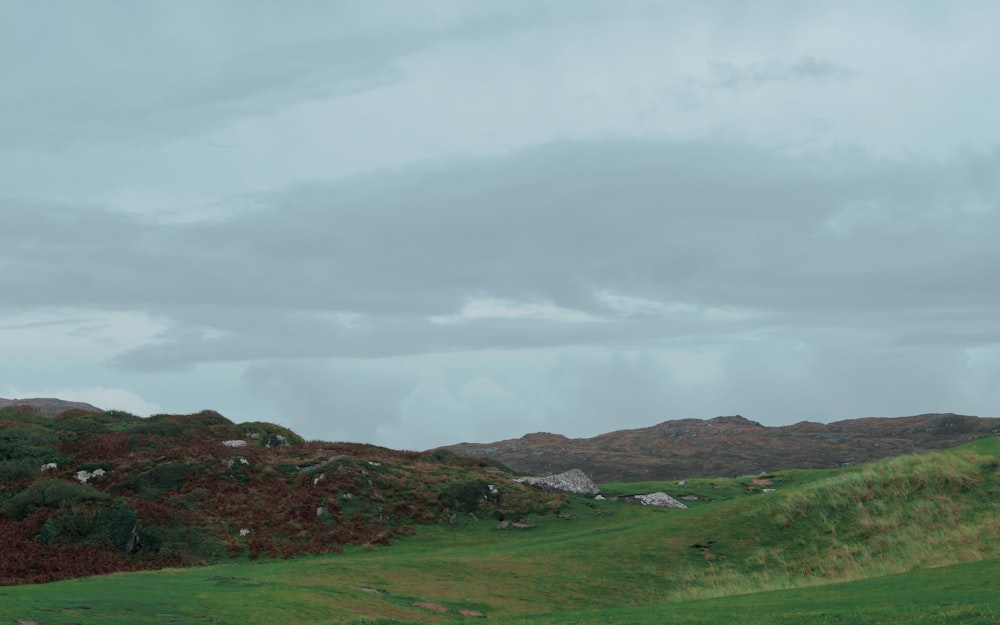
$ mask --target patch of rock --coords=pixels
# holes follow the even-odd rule
[[[518,478],[513,481],[539,486],[547,490],[576,494],[599,495],[600,491],[596,484],[580,469],[572,469],[566,472],[542,477],[532,477]]]
[[[686,509],[689,507],[678,501],[672,497],[662,492],[656,492],[644,495],[637,495],[624,497],[620,500],[627,503],[648,506],[666,507],[680,509]]]

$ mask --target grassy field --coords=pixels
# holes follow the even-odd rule
[[[427,527],[389,547],[350,547],[341,554],[281,560],[238,560],[215,566],[105,576],[32,586],[0,587],[0,622],[133,624],[152,623],[423,623],[468,620],[478,612],[501,624],[638,623],[818,623],[823,624],[996,623],[1000,617],[1000,527],[997,503],[1000,489],[1000,439],[984,439],[953,451],[894,459],[869,466],[829,472],[778,472],[768,477],[604,486],[609,495],[660,490],[677,497],[692,496],[689,510],[656,509],[574,497],[557,515],[532,516],[522,528],[485,520]]]

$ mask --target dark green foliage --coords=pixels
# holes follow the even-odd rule
[[[42,478],[6,501],[3,507],[5,512],[13,518],[21,520],[36,510],[43,508],[57,509],[64,506],[71,506],[82,502],[106,500],[107,495],[84,485],[51,478]]]
[[[281,474],[286,476],[291,475],[295,475],[301,472],[298,466],[294,463],[280,463],[275,466],[276,471]]]
[[[0,408],[0,421],[7,420],[28,423],[43,424],[48,420],[41,416],[35,408],[27,405],[13,405]]]
[[[60,433],[64,440],[72,440],[92,435],[121,429],[122,425],[129,421],[138,422],[142,419],[126,413],[82,411],[83,410],[69,410],[49,419],[47,425],[53,430]]]
[[[424,461],[442,464],[449,464],[456,465],[461,463],[461,457],[451,451],[443,449],[437,449],[421,454],[420,458]]]
[[[180,488],[184,483],[187,476],[195,467],[187,463],[173,462],[156,466],[150,470],[118,483],[115,488],[126,491],[131,491],[138,497],[145,499],[157,499],[167,492]]]
[[[19,460],[10,460],[0,461],[0,483],[11,482],[33,476],[38,474],[40,466],[38,462],[30,460],[17,459]]]
[[[481,479],[449,483],[440,492],[438,498],[442,504],[455,511],[469,513],[477,511],[482,503],[489,498],[490,492],[488,483]]]
[[[110,462],[95,462],[93,463],[87,463],[79,465],[73,469],[73,473],[80,471],[92,472],[98,469],[108,472],[112,471],[114,468],[114,464]]]
[[[22,461],[36,464],[35,470],[39,471],[42,464],[50,462],[61,462],[65,456],[55,446],[59,437],[54,433],[44,428],[27,426],[23,427],[7,427],[0,429],[0,462],[7,461]]]
[[[231,464],[226,470],[225,475],[239,482],[246,483],[250,480],[251,467],[248,461],[241,455],[230,460]]]
[[[130,433],[188,440],[197,440],[212,437],[215,429],[226,428],[233,425],[232,422],[217,412],[208,410],[188,415],[180,415],[158,414],[138,421],[125,427],[121,430]]]
[[[120,498],[112,503],[105,501],[90,501],[76,504],[50,516],[43,524],[38,534],[38,540],[45,544],[111,544],[116,551],[123,553],[158,553],[166,542],[188,545],[187,535],[192,533],[185,527],[166,529],[156,526],[141,528],[138,516],[128,505],[126,498]],[[179,541],[177,534],[184,535]]]
[[[490,467],[506,473],[515,473],[512,469],[503,463],[494,459],[482,457],[461,456],[445,449],[437,449],[420,454],[419,459],[425,462],[454,466],[481,467],[481,468]]]
[[[246,437],[256,441],[257,444],[263,447],[278,447],[286,445],[302,445],[305,441],[299,436],[287,428],[274,424],[262,422],[248,422],[242,423],[237,426]]]
[[[58,422],[54,423],[54,427],[59,430],[68,432],[78,436],[102,432],[106,430],[106,426],[97,419],[93,418],[89,415],[85,415],[67,419],[60,419]]]
[[[113,422],[125,422],[142,420],[141,418],[131,413],[120,410],[106,410],[103,415]]]

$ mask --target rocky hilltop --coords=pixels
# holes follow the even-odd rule
[[[442,448],[455,453],[498,461],[518,471],[540,475],[580,468],[597,482],[663,480],[693,477],[729,477],[790,468],[832,468],[915,452],[949,448],[981,436],[1000,435],[1000,419],[958,415],[948,413],[892,418],[865,418],[840,421],[827,424],[805,421],[789,426],[768,427],[740,416],[725,416],[706,420],[688,419],[667,421],[647,428],[616,431],[591,438],[571,439],[557,434],[535,433],[519,438],[484,444],[462,443]]]

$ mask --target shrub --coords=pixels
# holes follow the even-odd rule
[[[52,423],[52,427],[59,431],[69,432],[78,436],[83,436],[97,433],[107,431],[108,427],[102,413],[93,413],[82,412],[70,414],[65,413],[55,418]]]
[[[0,461],[0,483],[7,482],[11,482],[38,474],[40,470],[38,463],[32,460],[27,460],[19,459],[17,460],[10,460]]]
[[[44,478],[37,481],[5,502],[4,509],[8,515],[18,520],[22,520],[31,513],[42,508],[49,508],[56,509],[62,506],[70,506],[77,503],[103,500],[108,497],[104,494],[84,485],[51,478]]]
[[[109,410],[104,412],[104,416],[111,421],[120,422],[128,422],[141,420],[141,418],[131,413],[120,410]]]
[[[185,463],[173,462],[157,466],[151,470],[116,484],[116,489],[131,491],[141,498],[146,499],[157,499],[166,492],[180,488],[185,483],[187,474],[196,467]]]
[[[18,480],[37,475],[41,468],[39,464],[33,460],[4,460],[0,462],[0,482],[14,482]]]
[[[21,460],[30,461],[38,464],[40,469],[41,464],[61,460],[63,456],[53,445],[58,442],[58,437],[55,433],[41,427],[7,427],[0,430],[0,461],[13,460]]]
[[[105,501],[93,501],[75,505],[49,517],[42,526],[37,538],[45,544],[69,543],[88,544],[111,544],[118,552],[127,553],[130,546],[135,550],[154,552],[159,550],[161,542],[160,537],[161,531],[155,527],[152,531],[140,530],[138,517],[135,511],[130,508],[124,498],[120,498],[110,505]],[[137,545],[130,545],[134,531],[138,534],[139,541]]]
[[[246,422],[238,425],[241,431],[245,432],[246,435],[256,440],[260,446],[267,447],[277,447],[287,445],[301,445],[305,443],[304,439],[293,432],[289,429],[278,425],[262,422]]]
[[[457,511],[468,513],[477,511],[481,503],[489,494],[489,485],[483,480],[470,480],[470,481],[450,483],[439,492],[438,500],[444,505]]]

